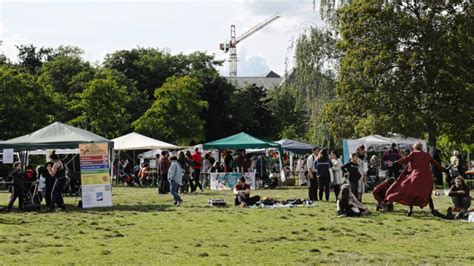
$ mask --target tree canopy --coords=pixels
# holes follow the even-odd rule
[[[180,145],[190,145],[198,143],[204,140],[204,126],[205,122],[199,116],[202,110],[207,108],[207,102],[199,99],[198,95],[202,87],[199,81],[195,78],[187,76],[179,77],[174,76],[167,79],[163,85],[155,90],[155,99],[151,107],[137,120],[132,125],[135,130],[148,136],[160,139]]]

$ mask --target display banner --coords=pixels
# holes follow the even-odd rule
[[[108,145],[104,143],[95,143],[91,144],[79,144],[80,154],[80,163],[82,192],[82,204],[83,208],[104,207],[108,207],[112,206],[111,182],[109,158]]]
[[[242,175],[246,178],[246,183],[250,185],[251,189],[255,189],[255,172],[247,172],[245,173],[210,173],[210,186],[211,190],[232,190],[237,183],[239,177]]]

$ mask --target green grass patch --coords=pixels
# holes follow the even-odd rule
[[[171,195],[158,195],[155,189],[113,187],[113,208],[80,210],[72,206],[76,198],[65,198],[68,208],[67,212],[45,213],[0,213],[0,263],[5,264],[139,264],[209,264],[213,265],[230,264],[429,264],[471,265],[474,260],[474,224],[458,221],[448,221],[433,217],[427,209],[416,209],[412,217],[405,217],[405,206],[396,205],[395,213],[373,213],[369,216],[358,218],[343,218],[336,215],[334,198],[329,202],[319,202],[313,207],[304,207],[269,209],[242,209],[238,207],[214,208],[206,206],[208,198],[224,198],[229,205],[233,203],[231,192],[207,192],[183,196],[184,204],[179,207],[173,207]],[[307,198],[307,190],[302,188],[260,190],[253,193],[282,199]],[[443,213],[450,204],[450,199],[445,196],[434,197],[435,205]],[[374,212],[375,206],[371,195],[365,194],[364,200]],[[0,202],[6,204],[8,195],[0,192]]]

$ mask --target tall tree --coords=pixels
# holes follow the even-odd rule
[[[276,137],[275,130],[275,119],[272,111],[270,108],[270,102],[271,100],[268,96],[265,88],[256,86],[255,84],[250,84],[237,90],[232,97],[232,108],[233,108],[231,120],[235,125],[237,130],[245,132],[258,137],[272,139]]]
[[[270,107],[274,114],[277,133],[279,138],[296,139],[304,140],[309,122],[308,112],[304,105],[300,99],[298,91],[288,83],[286,83],[281,86],[274,88],[268,92],[271,100],[269,103]]]
[[[86,84],[84,91],[79,94],[79,102],[72,108],[81,114],[68,123],[80,126],[83,128],[91,131],[108,138],[114,138],[119,136],[128,130],[130,123],[130,116],[126,109],[127,104],[130,100],[126,87],[117,83],[110,73],[103,73],[101,78],[94,79]]]
[[[172,56],[169,51],[152,48],[136,48],[131,50],[122,50],[106,55],[103,65],[108,68],[116,70],[124,74],[129,79],[136,81],[136,85],[139,91],[146,91],[150,99],[153,99],[154,95],[155,89],[163,84],[167,78],[174,75],[179,76],[186,67],[187,62],[185,56]]]
[[[38,48],[31,44],[29,45],[22,45],[16,46],[18,53],[19,65],[23,67],[27,72],[36,77],[38,74],[44,62],[45,62],[51,59],[53,54],[53,49],[44,47]]]
[[[199,114],[203,109],[207,108],[207,102],[199,99],[199,93],[202,88],[201,84],[197,79],[188,76],[178,77],[173,76],[167,79],[163,85],[155,90],[155,100],[150,108],[137,120],[132,125],[136,131],[152,137],[180,145],[189,145],[198,143],[204,140],[204,127],[205,121],[200,118]]]
[[[60,47],[54,50],[54,56],[48,61],[43,64],[39,73],[38,79],[39,83],[46,87],[53,98],[55,102],[56,118],[61,121],[66,122],[74,118],[80,114],[72,109],[78,100],[77,96],[84,90],[86,84],[93,79],[96,73],[96,69],[88,62],[84,61],[82,57],[82,50],[76,47]]]
[[[285,90],[289,90],[295,99],[295,105],[290,107],[303,113],[298,123],[305,125],[305,138],[311,142],[320,145],[327,145],[331,144],[332,140],[328,130],[329,126],[322,118],[322,111],[325,105],[335,97],[335,69],[337,69],[337,59],[338,55],[335,44],[335,39],[330,31],[311,27],[304,32],[297,40],[295,46],[294,68],[291,73],[287,73],[285,79]]]
[[[7,66],[0,66],[0,129],[1,127],[0,139],[8,139],[29,133],[46,125],[54,120],[51,108],[52,99],[46,93],[43,87],[35,81],[33,76],[29,74]]]
[[[418,137],[428,133],[430,145],[436,146],[436,137],[443,133],[472,142],[472,118],[473,108],[470,104],[473,98],[472,82],[473,76],[473,49],[472,26],[473,7],[470,1],[388,1],[384,3],[373,1],[356,1],[342,8],[338,16],[342,40],[338,42],[344,55],[341,61],[337,90],[338,98],[328,109],[329,114],[337,112],[347,118],[332,122],[331,130],[334,134],[343,137],[360,136],[368,131],[395,132]],[[344,133],[339,132],[340,127],[345,129]],[[337,122],[348,122],[343,125]]]
[[[221,65],[222,62],[215,60],[214,56],[206,54],[202,52],[195,52],[185,56],[186,68],[184,71],[187,75],[197,78],[202,84],[202,89],[199,94],[200,98],[208,103],[208,108],[202,110],[200,116],[205,122],[205,139],[208,141],[225,137],[238,132],[231,118],[232,114],[232,105],[231,98],[236,88],[223,77],[221,77],[215,67]]]

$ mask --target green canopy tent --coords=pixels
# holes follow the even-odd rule
[[[55,122],[47,126],[32,133],[19,137],[0,142],[0,149],[13,149],[17,151],[27,151],[41,149],[73,149],[78,148],[79,144],[86,143],[107,143],[110,150],[113,149],[113,142],[105,138],[88,131],[57,122]]]
[[[256,149],[261,148],[276,148],[280,149],[281,148],[280,144],[263,140],[252,136],[243,132],[221,139],[210,142],[203,144],[203,149],[220,149],[218,150],[225,149],[245,149],[252,148]]]
[[[112,141],[88,131],[57,122],[55,122],[47,126],[32,133],[26,135],[0,142],[0,149],[13,149],[16,151],[20,151],[23,153],[22,160],[24,166],[27,160],[28,155],[28,151],[44,149],[78,149],[79,144],[88,143],[106,143],[108,146],[110,156],[109,160],[113,162],[113,147],[114,143]]]
[[[203,149],[207,150],[212,149],[216,149],[220,150],[225,149],[249,149],[270,148],[274,148],[278,149],[280,154],[279,159],[280,165],[282,165],[282,155],[283,153],[280,144],[268,141],[263,140],[252,136],[243,132],[221,139],[210,142],[203,144]],[[281,179],[283,183],[285,179],[283,170],[281,172]],[[220,161],[220,155],[219,158]]]

